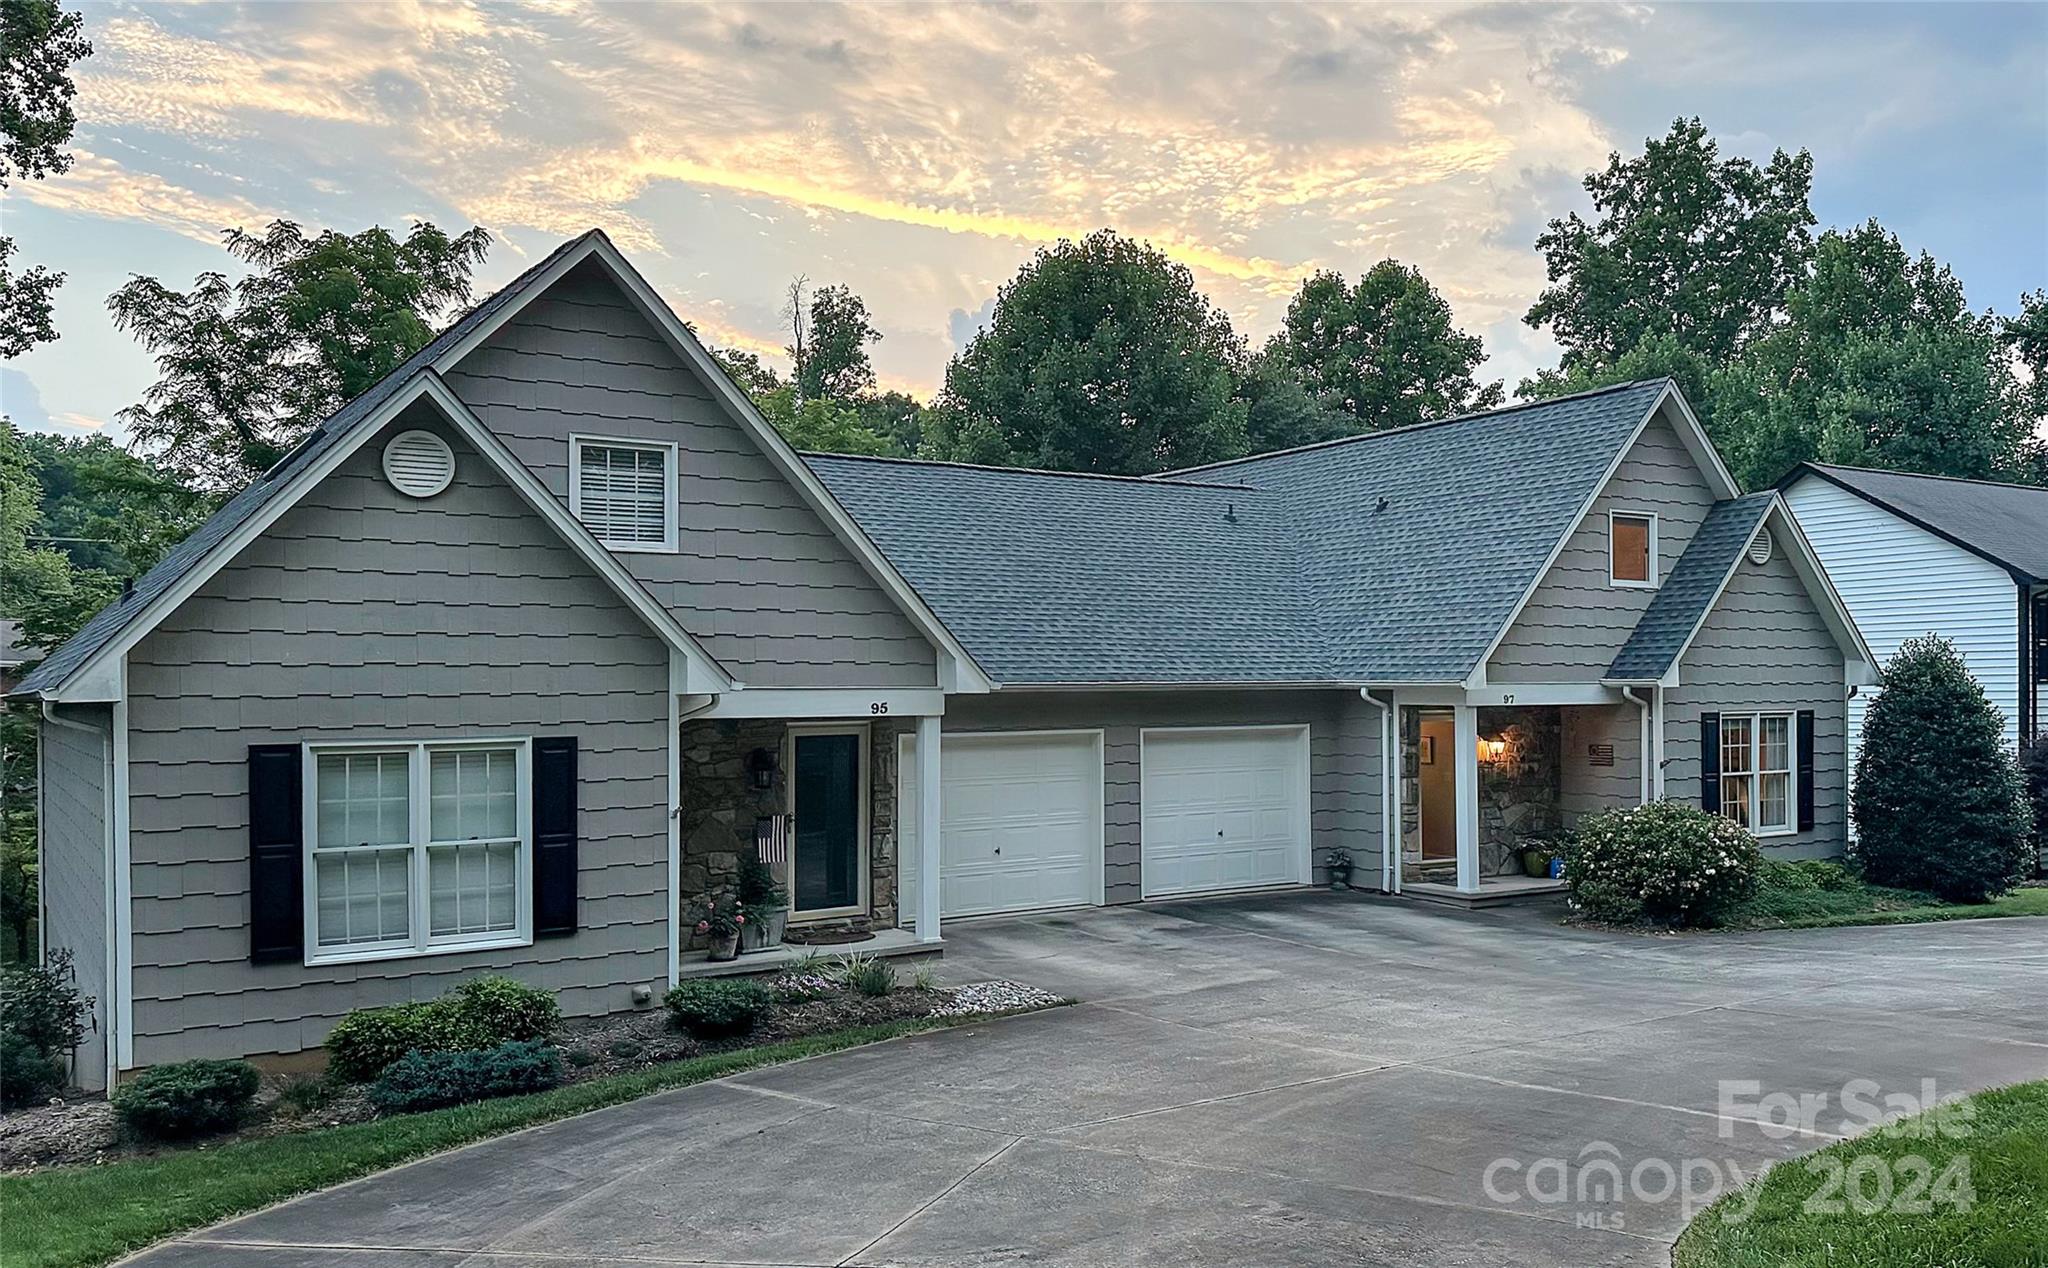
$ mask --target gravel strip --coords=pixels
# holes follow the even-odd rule
[[[933,1011],[932,1016],[951,1017],[982,1013],[1045,1008],[1059,1005],[1065,1002],[1061,997],[1032,986],[1007,980],[996,980],[965,985],[952,989],[950,1000]]]

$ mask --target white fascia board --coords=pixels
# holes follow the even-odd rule
[[[484,425],[432,369],[420,372],[428,395],[452,424],[556,531],[685,662],[684,682],[690,691],[729,691],[738,687],[722,667],[577,519],[539,481],[537,477]]]
[[[818,689],[759,687],[717,696],[715,705],[696,716],[710,718],[839,719],[878,720],[894,717],[940,716],[945,712],[946,691],[938,688],[840,688]]]

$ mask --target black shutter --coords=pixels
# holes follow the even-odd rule
[[[533,877],[533,928],[536,938],[573,934],[577,928],[577,882],[578,872],[576,740],[572,737],[549,737],[534,741],[532,807],[534,838]]]
[[[1798,788],[1797,826],[1800,831],[1811,831],[1815,825],[1815,712],[1810,710],[1798,711],[1796,718],[1796,763]]]
[[[250,870],[250,960],[254,963],[299,962],[304,951],[302,755],[297,744],[248,746]]]
[[[1719,814],[1721,808],[1720,785],[1720,723],[1718,714],[1708,713],[1701,716],[1701,752],[1700,756],[1701,776],[1701,807],[1710,813]]]

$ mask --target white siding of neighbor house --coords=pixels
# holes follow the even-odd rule
[[[97,736],[69,727],[42,722],[39,737],[41,803],[39,869],[41,896],[40,941],[47,952],[65,948],[73,953],[77,990],[93,1001],[86,1037],[73,1057],[72,1079],[82,1087],[93,1090],[104,1088],[112,995],[107,952],[108,789],[111,776],[111,719],[104,705],[66,709],[62,717],[94,727]]]
[[[1670,422],[1660,414],[1643,430],[1520,613],[1487,664],[1488,679],[1495,682],[1598,682],[1657,593],[1649,588],[1615,587],[1609,581],[1608,515],[1611,510],[1653,512],[1658,520],[1657,566],[1659,583],[1666,579],[1716,500],[1704,474]]]
[[[1936,633],[1952,640],[1980,685],[2004,716],[2008,743],[2017,745],[2020,670],[2017,585],[2007,571],[1825,480],[1808,475],[1786,491],[1786,500],[1879,663],[1884,665],[1907,639]],[[1849,759],[1853,768],[1870,697],[1867,691],[1849,702]]]
[[[761,687],[932,687],[937,677],[935,649],[820,516],[714,399],[711,388],[688,367],[597,265],[587,263],[540,296],[444,376],[452,389],[566,506],[572,434],[678,444],[679,552],[619,552],[618,559],[737,680]]]
[[[410,417],[374,437],[143,639],[128,656],[134,1061],[140,1067],[189,1058],[291,1053],[321,1045],[334,1022],[352,1009],[434,997],[476,972],[504,972],[557,991],[565,1013],[584,1016],[630,1008],[630,988],[666,978],[668,649],[461,436],[436,421]],[[578,740],[579,931],[524,947],[323,966],[249,963],[248,747],[253,743],[573,736]],[[455,450],[456,478],[447,492],[420,502],[397,493],[379,474],[382,441],[408,425],[437,430]]]

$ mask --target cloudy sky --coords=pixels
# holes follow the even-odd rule
[[[25,425],[77,432],[102,427],[154,379],[147,357],[106,320],[104,298],[134,272],[186,286],[197,272],[227,266],[218,231],[285,216],[315,227],[482,223],[498,240],[479,278],[487,290],[566,236],[601,225],[711,341],[779,355],[778,292],[793,273],[855,287],[887,336],[875,353],[883,383],[926,394],[987,313],[995,292],[1037,245],[1107,224],[1166,248],[1254,340],[1271,332],[1300,277],[1317,266],[1353,273],[1390,254],[1424,269],[1491,353],[1490,374],[1514,380],[1554,358],[1550,342],[1518,320],[1545,280],[1532,242],[1547,218],[1583,205],[1580,175],[1684,115],[1700,115],[1727,149],[1763,160],[1776,147],[1811,149],[1823,225],[1875,218],[1955,267],[1976,306],[2011,311],[2020,292],[2048,285],[2048,6],[1907,4],[1272,7],[667,5],[584,0],[427,4],[86,4],[94,56],[80,67],[75,167],[65,176],[9,190],[3,214],[25,257],[66,270],[57,342],[0,369],[0,406]]]

